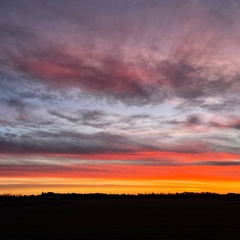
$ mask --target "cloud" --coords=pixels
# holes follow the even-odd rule
[[[80,110],[58,109],[53,109],[48,111],[49,114],[58,118],[58,120],[66,120],[74,124],[85,126],[90,126],[96,128],[100,130],[104,130],[108,129],[110,131],[118,130],[121,131],[125,130],[127,134],[134,130],[139,130],[147,124],[148,128],[153,128],[157,126],[160,122],[158,118],[153,116],[149,114],[120,114],[113,112],[109,112],[102,110],[97,109],[89,110],[84,109]]]
[[[30,78],[36,79],[49,86],[55,89],[62,88],[79,88],[81,91],[92,94],[95,98],[105,98],[111,101],[120,101],[130,105],[140,105],[160,103],[166,99],[167,95],[165,91],[150,82],[143,82],[141,75],[138,71],[138,66],[129,66],[129,63],[125,62],[120,59],[113,59],[112,57],[103,59],[96,59],[99,66],[95,66],[88,63],[85,63],[83,59],[76,58],[72,56],[62,56],[62,62],[50,62],[47,58],[40,62],[39,60],[28,63],[20,62],[19,70],[25,73]]]
[[[0,152],[3,153],[37,153],[35,154],[43,153],[47,153],[51,154],[55,153],[76,154],[86,154],[109,153],[115,152],[122,153],[133,152],[137,151],[139,147],[138,143],[126,137],[120,135],[116,135],[108,133],[84,134],[73,132],[61,131],[63,132],[57,132],[35,131],[35,133],[27,134],[21,134],[18,138],[12,139],[5,136],[1,136],[0,141]]]
[[[187,122],[191,124],[197,125],[201,123],[201,118],[197,115],[188,115],[187,118]]]
[[[58,49],[62,47],[54,47],[50,45],[46,46],[46,42],[39,41],[36,48],[35,39],[32,41],[28,41],[27,47],[31,49],[26,49],[22,46],[18,47],[20,52],[15,53],[10,45],[7,54],[7,64],[15,67],[10,71],[15,71],[21,76],[18,81],[22,82],[21,78],[26,78],[29,80],[38,82],[54,89],[75,88],[79,88],[84,92],[93,94],[96,98],[105,98],[124,102],[127,104],[132,104],[136,105],[141,104],[148,104],[154,101],[160,101],[164,100],[164,93],[160,94],[159,92],[157,97],[152,93],[156,91],[152,85],[138,83],[140,74],[137,73],[136,66],[130,66],[122,61],[105,56],[101,60],[96,56],[94,61],[98,61],[99,66],[95,66],[84,61],[85,57],[79,58],[69,55]],[[37,92],[26,93],[26,90],[24,96],[36,96]],[[39,96],[43,99],[49,98],[48,94]],[[14,76],[8,71],[8,78],[13,78]],[[19,41],[21,42],[21,36],[19,33]],[[11,37],[18,38],[18,36],[9,36]]]
[[[98,16],[93,14],[90,4],[77,3],[74,9],[71,4],[67,12],[63,6],[56,3],[33,4],[28,7],[22,1],[21,15],[28,9],[39,7],[40,12],[55,24],[60,21],[60,15],[64,17],[68,26],[78,26],[79,32],[70,32],[65,42],[46,34],[39,26],[44,23],[35,17],[33,23],[27,26],[20,21],[19,26],[8,23],[0,25],[1,44],[0,48],[1,54],[2,72],[16,82],[40,84],[45,87],[45,92],[40,92],[27,86],[20,94],[25,98],[36,97],[44,101],[56,99],[56,95],[51,96],[50,89],[60,91],[76,88],[83,93],[89,94],[98,99],[105,99],[112,102],[120,101],[128,105],[140,106],[144,105],[161,104],[172,98],[184,98],[192,107],[192,102],[197,102],[200,98],[215,97],[213,96],[228,97],[228,101],[233,101],[232,95],[239,92],[239,70],[230,67],[233,59],[222,59],[222,55],[229,42],[234,40],[233,26],[234,21],[228,11],[222,8],[215,10],[216,6],[210,8],[203,3],[182,4],[177,7],[173,4],[155,4],[162,15],[157,18],[158,14],[148,18],[142,22],[138,16],[148,16],[149,11],[158,13],[151,5],[140,2],[137,5],[135,20],[131,17],[127,18],[131,24],[126,23],[117,10],[116,17],[119,21],[119,30],[116,37],[112,27],[107,20],[116,19],[106,13],[108,8],[113,8],[112,4],[108,3],[105,10],[100,8],[97,2],[95,11],[102,13]],[[156,48],[160,57],[156,57],[151,49],[159,37],[154,29],[159,29],[159,34],[165,33],[171,40],[173,32],[177,33],[171,46],[165,43]],[[179,23],[175,23],[164,11],[165,7],[169,11],[176,11]],[[207,109],[219,109],[221,105],[202,103],[199,107]],[[164,29],[158,19],[169,20],[169,30]],[[90,38],[89,31],[98,34],[99,44],[95,42],[94,37]],[[90,45],[88,47],[80,38],[87,38]],[[128,13],[126,2],[120,6]],[[81,10],[77,15],[76,9],[84,9],[88,9],[87,13]],[[134,51],[134,47],[131,42],[135,43],[135,48],[139,50],[138,55]],[[142,23],[144,26],[144,31],[138,31]],[[134,34],[126,34],[126,30],[130,29]],[[79,44],[72,44],[79,38]],[[56,27],[56,37],[60,30]],[[163,54],[165,46],[169,50]],[[227,38],[227,34],[231,34],[231,39]],[[115,44],[119,44],[119,48],[114,48]],[[63,31],[68,29],[63,25]],[[50,31],[46,26],[45,31]],[[188,17],[191,21],[184,19]]]
[[[144,59],[130,63],[122,58],[106,56],[102,57],[95,56],[94,63],[88,62],[82,57],[77,57],[58,52],[53,51],[40,58],[36,58],[37,54],[28,60],[19,60],[16,69],[29,79],[34,79],[45,85],[57,90],[69,88],[70,89],[76,88],[99,99],[106,99],[109,101],[119,101],[129,105],[136,105],[138,106],[150,104],[160,104],[171,98],[176,97],[186,99],[191,106],[191,100],[210,97],[218,97],[226,93],[228,98],[232,95],[236,94],[240,87],[237,79],[238,72],[226,74],[222,72],[221,67],[216,69],[206,66],[193,65],[192,63],[181,60],[168,60],[151,62],[151,65],[143,65]],[[203,104],[199,107],[210,109],[214,107],[214,104]],[[42,99],[51,98],[45,92],[45,98],[42,94]],[[227,101],[233,102],[235,100],[231,98]],[[228,88],[228,94],[224,91]]]
[[[204,127],[205,127],[205,131],[206,131],[211,128],[216,128],[235,129],[239,129],[239,126],[240,120],[238,115],[230,114],[226,114],[222,115],[220,112],[217,116],[217,114],[191,114],[186,116],[186,119],[182,120],[173,119],[171,120],[166,121],[167,124],[179,126],[186,128],[190,128],[195,126]]]
[[[53,132],[43,131],[35,131],[31,133],[18,134],[18,137],[12,138],[3,134],[0,139],[0,153],[17,154],[67,154],[71,154],[75,155],[80,154],[106,154],[106,155],[114,153],[123,154],[136,154],[147,151],[152,152],[158,151],[160,155],[163,152],[186,153],[201,153],[208,152],[214,149],[214,144],[210,145],[196,139],[192,140],[188,138],[180,139],[176,139],[174,142],[160,141],[156,138],[151,136],[142,138],[129,135],[112,134],[107,132],[102,132],[91,134],[85,134],[76,132],[64,131]]]
[[[203,166],[201,165],[212,166],[224,166],[222,167],[227,166],[238,166],[240,165],[240,161],[200,161],[202,162],[193,163],[193,165],[199,165]]]
[[[83,166],[65,166],[51,165],[53,166],[47,165],[48,166],[41,165],[43,166],[37,165],[39,166],[33,165],[28,165],[30,164],[22,166],[18,165],[9,165],[7,166],[1,165],[1,173],[4,174],[4,172],[18,172],[18,174],[21,174],[21,172],[28,173],[26,172],[33,173],[60,173],[65,172],[63,173],[84,172],[108,172],[108,170],[95,167]]]
[[[42,100],[49,101],[57,97],[48,93],[49,89],[60,91],[70,89],[77,89],[82,92],[91,95],[97,99],[106,99],[113,102],[119,101],[129,105],[140,106],[144,105],[161,104],[172,98],[184,98],[192,107],[192,102],[204,98],[218,96],[228,97],[229,104],[235,100],[231,97],[240,90],[239,79],[240,74],[237,69],[229,67],[231,60],[226,61],[226,66],[217,62],[222,61],[218,56],[223,51],[227,41],[224,25],[231,28],[232,24],[226,15],[222,20],[217,12],[209,13],[209,8],[206,12],[201,7],[199,11],[194,6],[193,10],[197,12],[197,16],[189,16],[192,20],[191,24],[186,24],[187,28],[183,27],[182,35],[177,30],[177,37],[170,51],[159,59],[151,56],[148,50],[141,54],[131,56],[122,50],[110,48],[106,51],[100,51],[97,46],[92,48],[79,43],[77,53],[73,52],[69,46],[61,41],[54,41],[50,38],[42,37],[42,33],[36,29],[7,24],[0,26],[0,33],[2,41],[0,48],[2,65],[1,70],[5,75],[14,80],[15,84],[28,81],[26,88],[20,95],[26,98],[36,97]],[[35,89],[30,90],[30,83],[39,84],[45,87],[45,92],[39,92]],[[221,108],[215,104],[203,103],[199,107],[207,109]],[[116,40],[109,32],[107,39],[103,40],[101,34],[100,41],[104,41],[114,44]],[[185,21],[180,10],[180,27]],[[60,6],[55,7],[57,11],[66,12]],[[88,35],[83,28],[80,32],[84,35]],[[130,47],[123,41],[120,46]],[[222,21],[221,28],[217,25],[218,21]],[[151,45],[151,39],[147,39],[146,43]],[[184,4],[182,10],[187,11],[187,7]],[[138,20],[133,26],[139,26]],[[104,27],[100,25],[98,33]],[[140,50],[143,46],[137,46]],[[36,21],[36,26],[40,24]],[[120,31],[120,35],[125,34]],[[141,34],[137,31],[136,35]],[[205,21],[202,16],[206,17]]]
[[[224,117],[226,118],[221,121],[217,122],[218,121],[212,121],[208,124],[214,127],[223,128],[231,128],[237,130],[239,130],[240,128],[240,118],[238,116],[232,115],[233,116]]]
[[[238,109],[237,107],[240,103],[240,98],[233,95],[234,96],[224,98],[219,102],[214,102],[210,103],[206,102],[203,101],[200,105],[199,103],[200,108],[205,109],[203,110],[207,110],[210,112],[234,112],[238,111]]]
[[[116,114],[110,113],[106,113],[105,111],[99,110],[84,110],[70,111],[72,112],[61,110],[49,110],[48,112],[52,115],[58,117],[59,119],[63,119],[71,122],[77,124],[81,124],[86,126],[90,126],[96,128],[104,129],[104,128],[113,126],[115,123],[120,121],[120,116]]]
[[[35,79],[55,89],[75,88],[92,95],[97,98],[104,98],[110,101],[118,101],[123,102],[128,105],[135,105],[160,104],[173,97],[186,99],[191,105],[191,100],[216,96],[217,97],[226,94],[225,89],[228,89],[228,96],[236,94],[240,87],[237,79],[238,72],[226,74],[222,72],[221,68],[213,69],[206,66],[202,66],[194,65],[189,62],[181,60],[174,61],[168,60],[154,62],[154,67],[146,65],[138,61],[132,64],[120,58],[115,58],[107,56],[100,58],[96,57],[94,61],[97,61],[97,65],[85,62],[84,58],[77,58],[75,57],[53,52],[53,56],[49,56],[49,60],[46,55],[44,59],[35,59],[28,61],[23,60],[18,63],[17,69],[30,79]],[[211,104],[201,106],[210,109]],[[233,99],[227,100],[233,102]]]

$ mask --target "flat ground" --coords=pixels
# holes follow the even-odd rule
[[[39,204],[7,205],[0,206],[0,238],[3,240],[21,239],[28,240],[53,240],[62,239],[66,240],[77,239],[110,239],[114,240],[123,239],[144,239],[148,240],[155,239],[178,239],[191,240],[200,239],[209,240],[229,239],[231,240],[240,239],[240,201],[234,200],[205,200],[173,199],[169,200],[165,199],[118,199],[114,200],[83,200],[62,202],[50,201]]]

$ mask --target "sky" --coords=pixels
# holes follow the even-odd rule
[[[0,194],[37,194],[48,191],[86,193],[148,193],[203,192],[240,192],[240,18],[240,2],[236,0],[48,0],[0,0]]]

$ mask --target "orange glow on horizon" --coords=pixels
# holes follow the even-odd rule
[[[196,163],[212,162],[216,161],[220,162],[235,161],[240,158],[238,154],[224,153],[203,153],[199,154],[145,151],[129,154],[94,154],[90,155],[58,154],[42,154],[38,157],[47,157],[56,158],[57,165],[32,165],[28,166],[14,165],[4,169],[0,169],[0,194],[8,193],[19,194],[37,194],[48,191],[59,192],[66,192],[87,193],[91,192],[116,193],[147,193],[151,192],[160,193],[171,193],[188,191],[199,192],[216,192],[220,193],[235,192],[239,192],[240,186],[240,165],[219,166],[209,165],[193,165]],[[165,166],[157,165],[161,163],[161,159],[177,159],[180,165]],[[24,157],[30,157],[31,160],[38,155],[22,154],[12,155],[13,159],[20,156],[24,159]],[[144,160],[143,164],[137,164],[137,160]],[[95,161],[92,165],[90,160]],[[69,163],[66,159],[72,160]]]
[[[90,183],[84,185],[82,179],[74,179],[75,182],[64,179],[59,180],[66,180],[64,185],[55,179],[51,179],[51,181],[56,183],[49,184],[49,179],[42,178],[42,183],[35,183],[31,181],[27,184],[21,185],[21,179],[15,179],[16,182],[18,182],[18,186],[7,188],[1,188],[0,194],[4,194],[8,193],[13,194],[39,194],[42,192],[71,193],[73,192],[78,193],[114,193],[118,194],[159,193],[201,192],[229,193],[229,192],[240,193],[240,181],[211,181],[211,182],[203,180],[204,181],[195,181],[191,180],[187,181],[179,180],[155,180],[157,181],[149,180],[116,180],[88,179],[86,180]],[[12,180],[6,179],[10,182]]]
[[[101,174],[97,176],[95,174],[89,175],[89,173],[85,174],[78,173],[66,175],[57,173],[53,175],[52,173],[48,174],[33,174],[18,176],[1,177],[0,180],[1,185],[0,194],[8,193],[17,194],[38,194],[49,191],[58,192],[95,193],[93,192],[112,193],[131,193],[135,194],[140,193],[160,193],[191,192],[215,192],[220,193],[235,192],[239,192],[240,186],[240,167],[232,166],[228,167],[198,166],[176,167],[177,166],[165,167],[154,167],[154,168],[143,166],[134,166],[133,168],[129,168],[125,173],[126,167],[122,167],[121,172],[112,174]]]

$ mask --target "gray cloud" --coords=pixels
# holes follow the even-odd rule
[[[139,57],[130,64],[122,54],[107,54],[99,56],[92,52],[94,58],[87,56],[77,57],[66,53],[66,48],[51,43],[39,38],[34,34],[20,27],[8,26],[1,26],[0,31],[2,36],[6,39],[1,49],[4,49],[3,55],[8,66],[12,66],[8,75],[14,78],[16,85],[16,78],[18,78],[18,82],[24,82],[19,75],[31,81],[35,81],[55,89],[71,88],[76,87],[98,98],[105,98],[112,101],[120,101],[130,105],[160,104],[166,100],[175,97],[185,98],[191,104],[192,99],[197,99],[201,97],[220,96],[228,89],[229,94],[235,94],[240,90],[239,73],[225,73],[222,69],[201,64],[193,59],[199,55],[198,50],[191,49],[191,56],[186,58],[188,50],[176,50],[173,58],[168,58],[162,61],[151,60],[148,64],[146,59]],[[34,96],[44,100],[52,100],[53,96],[50,96],[47,92],[39,94],[37,90],[20,93],[24,97]],[[215,106],[205,104],[201,106],[209,109]],[[139,72],[140,69],[145,74],[144,78]],[[90,62],[93,61],[98,63],[98,67]],[[18,72],[15,77],[10,71]],[[205,51],[201,58],[207,58],[208,54],[204,55]],[[233,98],[227,101],[234,102]],[[30,87],[28,84],[27,88],[29,91]],[[192,43],[187,46],[191,47]]]
[[[200,165],[215,166],[238,166],[240,165],[240,161],[200,161],[202,162],[193,163],[193,165]]]
[[[231,29],[234,24],[230,11],[211,2],[212,7],[208,9],[203,3],[179,4],[181,5],[155,3],[157,11],[161,11],[163,20],[169,19],[171,25],[168,33],[158,21],[156,24],[160,30],[167,33],[168,37],[172,38],[171,33],[175,27],[182,28],[182,33],[178,32],[170,52],[161,60],[139,54],[130,58],[121,48],[130,48],[128,44],[136,38],[144,40],[149,46],[153,45],[155,35],[152,35],[151,28],[145,28],[156,20],[160,20],[155,15],[151,18],[147,18],[142,35],[136,29],[141,26],[142,22],[129,17],[131,24],[127,24],[121,17],[120,13],[116,10],[116,19],[120,20],[118,33],[116,38],[112,30],[117,27],[106,22],[112,17],[108,15],[102,19],[96,19],[97,17],[87,3],[75,3],[75,9],[70,4],[67,12],[58,2],[44,2],[27,6],[27,2],[21,1],[20,13],[39,8],[40,13],[48,19],[52,19],[53,24],[59,20],[62,15],[68,25],[71,21],[74,26],[78,23],[79,31],[84,36],[89,36],[87,29],[97,33],[101,43],[108,43],[109,49],[103,52],[99,51],[99,47],[94,41],[94,37],[88,38],[89,48],[80,39],[78,48],[83,52],[77,55],[70,53],[67,45],[60,41],[46,38],[42,31],[36,27],[46,22],[42,19],[33,18],[33,26],[20,21],[18,26],[9,23],[1,24],[0,31],[2,42],[0,47],[1,55],[1,60],[4,64],[3,70],[17,82],[23,81],[21,77],[46,86],[51,89],[60,90],[68,88],[77,88],[99,99],[106,99],[110,101],[119,101],[129,105],[135,105],[139,106],[153,104],[160,104],[174,97],[179,97],[188,101],[190,105],[194,101],[211,96],[218,96],[227,95],[233,101],[230,95],[239,93],[239,72],[225,71],[222,67],[214,64],[214,60],[225,48],[229,41],[228,34],[233,34]],[[46,92],[39,94],[36,90],[21,92],[22,96],[28,98],[33,96],[46,101],[54,99],[46,88]],[[136,1],[137,9],[136,16],[146,15],[150,10],[155,12],[151,5],[141,1]],[[162,8],[171,11],[177,11],[179,24],[175,23],[164,14]],[[114,11],[116,5],[109,2],[105,9],[100,8],[99,3],[95,2],[96,11],[102,14],[110,8]],[[128,29],[128,25],[132,27],[134,31],[125,41],[124,29]],[[127,7],[135,6],[125,2],[117,5],[128,13]],[[221,108],[213,104],[204,104],[198,107],[210,109]],[[144,49],[149,53],[150,49],[138,43],[140,49]],[[71,32],[75,40],[79,38],[79,34]],[[121,46],[118,48],[112,48],[116,42]],[[6,2],[4,8],[12,8]],[[159,54],[164,50],[158,48]],[[188,16],[191,21],[185,22]],[[12,72],[16,72],[17,76],[13,76]],[[85,8],[89,11],[79,10]],[[146,39],[148,34],[152,37]],[[117,39],[123,39],[120,43]]]
[[[38,131],[29,135],[24,134],[15,139],[9,138],[5,135],[0,137],[0,152],[5,153],[52,153],[81,154],[116,153],[123,153],[134,152],[138,150],[139,146],[137,143],[123,136],[110,134],[106,133],[88,134],[84,134],[72,132],[55,132]]]
[[[201,123],[201,118],[199,116],[195,114],[196,115],[188,115],[187,118],[187,122],[189,122],[191,124],[197,125]]]

